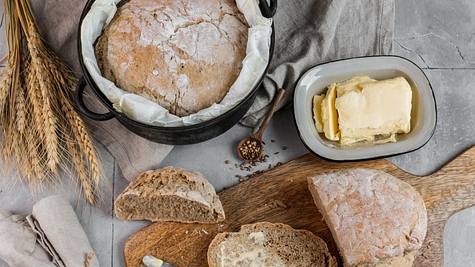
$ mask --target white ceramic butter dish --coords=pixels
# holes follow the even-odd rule
[[[306,72],[300,79],[296,87],[294,97],[294,115],[300,137],[309,150],[324,158],[336,161],[344,161],[359,160],[390,156],[405,153],[419,149],[429,141],[435,130],[437,118],[436,103],[430,82],[422,70],[414,63],[404,58],[396,56],[369,56],[339,60],[319,65]],[[412,91],[411,132],[407,134],[401,134],[397,136],[398,141],[394,143],[378,144],[360,143],[349,146],[327,140],[323,135],[318,133],[313,120],[312,101],[313,96],[324,93],[330,84],[344,81],[356,76],[364,75],[379,80],[389,79],[400,76],[405,77],[411,85]]]

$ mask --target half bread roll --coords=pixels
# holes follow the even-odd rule
[[[157,170],[145,172],[141,174],[133,181],[129,185],[118,197],[115,202],[115,212],[117,217],[121,219],[129,220],[170,221],[190,223],[214,223],[223,221],[225,217],[222,205],[212,185],[201,175],[197,173],[189,172],[178,168],[169,167]]]
[[[427,212],[422,197],[412,186],[382,171],[366,169],[351,169],[312,177],[308,179],[309,188],[318,207],[331,231],[346,266],[385,267],[403,267],[412,266],[414,259],[422,245],[427,231]]]

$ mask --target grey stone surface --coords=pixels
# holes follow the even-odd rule
[[[406,0],[397,2],[395,32],[395,46],[396,51],[404,50],[407,56],[423,67],[434,68],[470,68],[475,67],[475,5],[473,0],[436,1],[432,0]]]
[[[238,126],[219,137],[204,143],[188,146],[183,146],[175,147],[169,156],[163,161],[162,166],[166,166],[171,165],[191,169],[200,172],[206,176],[215,187],[219,191],[240,181],[237,176],[246,176],[258,171],[264,170],[279,163],[283,163],[295,158],[308,152],[300,141],[293,120],[292,108],[288,107],[276,114],[267,132],[264,136],[265,148],[265,152],[268,156],[266,161],[255,166],[244,165],[244,167],[250,166],[250,170],[241,170],[240,164],[241,162],[237,157],[235,151],[237,143],[243,138],[251,134],[251,129]],[[227,159],[228,164],[224,163]]]
[[[417,175],[426,175],[435,171],[462,152],[474,145],[475,145],[475,105],[473,104],[475,100],[475,70],[467,69],[452,69],[450,70],[425,70],[432,84],[437,102],[438,114],[438,121],[436,130],[434,135],[427,145],[417,151],[399,156],[394,157],[389,159],[399,167],[404,170]]]
[[[475,126],[475,76],[475,3],[471,0],[438,1],[430,0],[397,0],[395,41],[394,48],[396,54],[409,58],[424,68],[433,86],[437,100],[439,118],[436,132],[433,139],[421,150],[389,159],[399,167],[414,174],[426,174],[434,171],[461,152],[474,144]],[[218,138],[198,145],[176,147],[161,165],[171,165],[202,172],[213,184],[219,190],[239,182],[238,176],[245,176],[300,156],[308,152],[300,141],[293,121],[292,108],[288,107],[277,114],[265,136],[266,151],[269,156],[267,162],[254,167],[248,171],[234,165],[240,163],[234,154],[234,146],[242,138],[250,133],[249,129],[237,126]],[[12,183],[11,177],[0,177],[0,208],[24,214],[30,211],[33,203],[42,196],[57,192],[67,194],[75,205],[76,212],[97,253],[102,266],[123,266],[123,244],[129,235],[148,224],[144,222],[124,222],[113,218],[112,205],[114,198],[126,187],[126,182],[110,155],[100,146],[105,171],[112,181],[105,181],[108,185],[99,209],[84,205],[72,184],[33,194],[22,184]],[[445,230],[444,242],[445,266],[475,266],[475,252],[473,231],[475,223],[475,208],[470,208],[451,218]],[[4,53],[5,43],[2,35],[0,39],[0,58]]]

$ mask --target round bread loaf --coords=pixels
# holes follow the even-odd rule
[[[222,100],[240,73],[242,62],[246,54],[247,36],[248,27],[234,0],[131,0],[119,8],[114,18],[106,28],[96,44],[96,54],[103,76],[112,81],[120,88],[126,91],[143,96],[159,104],[175,115],[184,116],[195,113]]]

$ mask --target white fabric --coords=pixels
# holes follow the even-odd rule
[[[73,209],[67,200],[61,196],[51,196],[41,200],[34,205],[32,213],[29,217],[30,225],[26,222],[24,217],[19,216],[0,211],[0,258],[12,267],[53,267],[57,266],[78,267],[85,267],[86,257],[89,257],[89,263],[88,267],[100,267],[97,258],[79,221]],[[46,251],[42,246],[49,248]],[[56,263],[51,262],[53,257]]]
[[[272,20],[262,16],[256,0],[236,0],[236,4],[245,17],[250,26],[248,36],[247,50],[240,74],[222,101],[189,116],[181,117],[171,114],[157,103],[136,94],[129,93],[119,88],[112,82],[102,76],[95,56],[94,43],[101,34],[103,29],[112,19],[116,13],[118,0],[96,0],[83,21],[81,28],[82,53],[85,65],[98,87],[113,104],[116,109],[135,120],[149,125],[171,127],[193,125],[217,117],[232,108],[248,95],[258,83],[266,68],[269,58],[270,42],[272,31]]]
[[[11,267],[29,267],[33,266],[40,267],[56,267],[49,259],[47,254],[36,241],[37,238],[35,234],[25,222],[23,217],[22,217],[4,212],[0,212],[0,258],[4,261]]]

